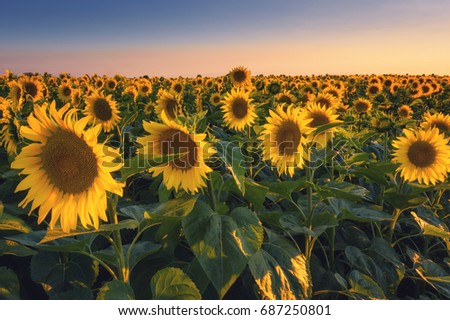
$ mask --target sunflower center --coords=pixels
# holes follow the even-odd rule
[[[402,117],[407,117],[409,114],[409,110],[405,108],[401,108],[399,111],[399,115]]]
[[[287,95],[282,95],[279,99],[278,101],[281,103],[291,104],[292,102],[291,98]]]
[[[359,102],[355,104],[355,108],[358,113],[366,112],[369,108],[368,104],[364,102]]]
[[[195,141],[193,141],[189,135],[179,130],[174,129],[170,129],[165,132],[161,135],[161,151],[163,155],[178,154],[183,154],[169,163],[175,168],[186,171],[190,169],[196,165],[197,161],[197,145]]]
[[[145,85],[144,86],[143,85],[141,89],[143,93],[147,93],[149,91],[149,87]]]
[[[412,143],[407,152],[407,156],[410,162],[417,167],[422,168],[428,167],[434,163],[436,159],[437,154],[436,150],[433,145],[428,142],[424,141],[417,141]]]
[[[328,124],[330,121],[327,115],[322,113],[313,113],[311,116],[312,120],[309,125],[315,128],[322,125]]]
[[[244,82],[246,79],[246,74],[245,72],[241,70],[238,70],[234,72],[233,75],[234,80],[239,83]]]
[[[449,132],[450,130],[450,129],[447,123],[443,121],[437,120],[436,120],[431,123],[432,127],[437,127],[440,131],[445,132]]]
[[[427,86],[422,86],[422,89],[423,93],[428,93],[430,90],[431,89]]]
[[[182,88],[181,84],[177,84],[179,83],[175,84],[174,89],[176,92],[180,93],[182,89]]]
[[[234,99],[232,103],[232,112],[235,118],[240,119],[244,118],[247,115],[248,111],[248,103],[244,98],[238,97]]]
[[[68,87],[64,87],[62,91],[63,95],[66,96],[70,96],[71,92],[71,89]]]
[[[115,87],[115,82],[111,81],[108,82],[108,86],[110,89],[114,89]]]
[[[173,99],[168,99],[170,100],[167,100],[165,109],[169,116],[173,119],[177,118],[176,117],[176,113],[177,107],[178,106],[177,101]]]
[[[375,94],[379,92],[377,91],[379,91],[377,86],[371,86],[369,89],[369,91],[371,94]]]
[[[63,192],[71,194],[78,194],[88,190],[93,183],[98,174],[97,159],[91,147],[81,138],[74,133],[66,130],[58,129],[47,141],[46,145],[42,148],[42,152],[41,156],[43,164],[43,168],[47,174],[52,184],[59,188]]]
[[[112,111],[111,107],[109,103],[106,99],[102,98],[98,98],[94,103],[93,107],[96,118],[97,118],[103,121],[107,121],[111,119],[112,115]]]
[[[215,104],[216,103],[219,103],[220,101],[220,97],[218,96],[214,96],[213,100]]]
[[[24,86],[24,88],[27,94],[31,95],[34,98],[37,94],[38,89],[37,88],[35,84],[31,82],[27,82]]]
[[[282,124],[277,133],[276,138],[276,143],[278,147],[279,153],[282,155],[289,155],[287,156],[293,155],[296,151],[300,142],[301,134],[298,125],[291,121],[289,121]]]

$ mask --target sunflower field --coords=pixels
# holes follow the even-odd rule
[[[450,77],[433,75],[277,76],[252,75],[246,67],[236,67],[222,77],[168,78],[85,75],[13,74],[7,70],[0,78],[0,299],[450,299],[450,198],[448,173],[450,169]]]

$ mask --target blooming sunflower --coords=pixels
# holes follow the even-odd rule
[[[372,109],[372,104],[369,100],[361,98],[358,98],[353,104],[354,110],[359,114],[361,114],[366,113]]]
[[[333,109],[328,109],[324,106],[314,103],[308,103],[306,110],[305,119],[310,121],[308,124],[308,126],[314,129],[322,125],[340,122],[340,121],[336,119],[340,116],[335,114]],[[335,128],[332,128],[316,136],[312,135],[308,136],[310,140],[315,142],[317,148],[321,148],[325,147],[328,141],[329,141],[334,137]]]
[[[183,85],[180,81],[174,81],[171,86],[171,90],[177,93],[178,94],[180,94],[183,90],[184,86]]]
[[[10,89],[8,96],[12,102],[14,107],[15,107],[20,111],[21,104],[22,100],[22,96],[23,92],[22,87],[19,83],[15,81],[12,81],[8,83],[8,85]]]
[[[111,90],[111,91],[116,89],[117,85],[117,81],[113,78],[110,78],[105,81],[105,86],[104,86],[107,90]]]
[[[150,135],[137,138],[137,142],[144,146],[138,150],[139,153],[149,157],[176,154],[183,154],[168,163],[153,167],[149,169],[153,176],[157,176],[163,173],[163,182],[168,189],[174,188],[176,191],[180,188],[190,193],[196,193],[201,188],[206,186],[205,181],[207,174],[213,170],[205,164],[205,160],[214,153],[214,149],[205,140],[207,134],[200,134],[190,133],[186,127],[177,123],[166,116],[166,112],[162,111],[161,117],[163,122],[162,124],[154,122],[143,122],[143,127]]]
[[[298,100],[297,99],[289,90],[287,91],[285,90],[276,95],[276,101],[280,103],[284,103],[287,105],[289,105],[294,103]]]
[[[339,101],[337,98],[330,94],[324,93],[320,93],[313,97],[312,102],[313,102],[326,107],[327,109],[331,108],[335,108],[338,106],[339,102]]]
[[[210,99],[209,100],[212,105],[218,107],[216,106],[220,106],[221,102],[221,95],[218,93],[213,93],[210,97]]]
[[[253,100],[249,98],[250,92],[238,89],[232,89],[231,93],[227,93],[223,101],[223,105],[221,108],[224,113],[223,118],[229,127],[238,131],[243,131],[246,125],[251,125],[254,123],[257,116],[254,109]]]
[[[22,90],[27,97],[30,97],[31,101],[35,102],[43,98],[43,85],[39,81],[28,76],[22,78],[21,81]]]
[[[142,96],[146,96],[152,92],[152,86],[150,82],[148,81],[141,81],[138,86],[138,95]]]
[[[158,96],[157,105],[155,109],[156,114],[161,118],[163,110],[166,114],[169,119],[174,120],[181,112],[180,99],[179,95],[172,91],[172,92],[165,90],[159,90]]]
[[[64,103],[69,102],[71,99],[72,89],[70,85],[68,84],[63,84],[59,86],[58,91],[58,96],[60,100]]]
[[[83,100],[82,96],[81,91],[80,89],[74,89],[71,94],[71,101],[72,105],[76,108],[79,108]]]
[[[275,111],[269,110],[270,117],[267,119],[268,123],[264,125],[264,129],[259,137],[263,144],[263,159],[268,160],[277,168],[279,175],[286,174],[293,176],[295,167],[302,168],[304,163],[304,146],[307,141],[306,136],[311,133],[312,129],[308,125],[309,121],[305,119],[303,113],[292,105],[288,106],[285,112],[283,109],[285,105],[278,105]]]
[[[426,130],[426,129],[433,128],[435,127],[439,129],[439,131],[445,133],[449,133],[450,131],[450,115],[446,115],[442,113],[430,114],[428,111],[424,116],[424,122],[421,123],[421,127]]]
[[[27,176],[17,185],[16,192],[28,190],[26,197],[19,205],[23,207],[32,202],[30,213],[39,207],[38,216],[38,223],[42,222],[51,211],[51,216],[49,228],[53,229],[59,219],[62,230],[66,232],[76,229],[78,219],[84,227],[93,226],[97,229],[99,225],[99,219],[107,221],[106,211],[107,201],[106,192],[111,192],[121,196],[123,192],[123,185],[115,181],[109,173],[120,168],[121,164],[111,162],[120,155],[116,150],[108,147],[108,156],[104,155],[105,146],[97,143],[97,137],[101,129],[100,125],[87,130],[85,128],[88,122],[88,118],[76,120],[75,109],[68,111],[69,104],[57,111],[54,100],[50,105],[35,106],[34,111],[28,118],[28,126],[22,126],[20,132],[22,136],[34,142],[24,148],[11,164],[13,169],[22,169],[21,174]]]
[[[449,139],[445,138],[444,134],[440,134],[437,128],[414,131],[407,129],[402,130],[405,136],[397,138],[392,144],[395,148],[393,162],[401,163],[397,171],[400,171],[400,175],[407,181],[417,181],[422,184],[423,183],[427,185],[446,180],[448,173],[448,169],[450,166],[450,146],[448,145]]]
[[[19,138],[17,130],[19,124],[17,120],[15,119],[6,124],[4,124],[0,132],[0,145],[3,145],[8,155],[13,156],[11,155],[16,155],[18,150]]]
[[[86,106],[84,112],[88,118],[90,123],[96,124],[100,123],[102,126],[104,132],[110,132],[115,125],[120,121],[119,111],[116,106],[116,102],[112,99],[112,95],[104,96],[102,93],[94,92],[93,94],[86,98]]]
[[[235,87],[239,87],[246,86],[251,84],[250,75],[250,71],[246,68],[242,66],[240,66],[232,69],[229,75],[231,81]]]
[[[403,106],[399,107],[397,112],[399,117],[405,119],[410,119],[413,113],[412,109],[407,105],[401,105]]]
[[[382,88],[381,84],[377,83],[373,83],[368,86],[366,92],[369,97],[375,96],[382,92]]]

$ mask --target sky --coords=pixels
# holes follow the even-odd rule
[[[114,75],[119,74],[132,77],[145,75],[170,77],[203,75],[218,76],[226,74],[234,67],[242,65],[251,70],[252,74],[287,74],[296,75],[319,74],[382,74],[387,73],[406,74],[450,74],[450,0],[307,0],[229,0],[225,1],[201,0],[178,1],[112,0],[44,0],[2,1],[0,25],[0,73],[6,69],[18,74],[25,72],[48,72],[54,74],[67,72],[75,76],[86,74]]]

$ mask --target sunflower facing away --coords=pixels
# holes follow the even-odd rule
[[[253,100],[249,98],[250,92],[238,89],[232,89],[231,93],[227,93],[223,101],[223,105],[221,108],[224,114],[223,117],[224,120],[229,127],[238,131],[243,131],[247,125],[251,125],[254,123],[257,116],[255,112],[255,108],[253,104]]]
[[[267,119],[268,123],[264,125],[264,129],[261,133],[259,139],[263,141],[263,159],[268,160],[277,168],[279,175],[286,174],[293,176],[296,167],[303,168],[305,152],[304,147],[307,141],[306,136],[311,133],[312,129],[308,125],[309,120],[306,120],[300,110],[292,105],[288,106],[286,111],[283,110],[284,105],[279,105],[275,111],[269,110],[270,117]]]
[[[426,130],[426,129],[435,127],[439,129],[439,131],[445,133],[449,133],[450,131],[450,115],[446,115],[442,113],[433,114],[433,115],[428,112],[424,115],[424,122],[421,123],[421,127]]]
[[[448,145],[449,139],[445,138],[444,134],[440,134],[438,128],[414,131],[407,129],[402,130],[405,136],[398,138],[392,143],[395,149],[393,161],[401,164],[397,170],[406,181],[412,181],[417,180],[419,183],[429,185],[430,183],[434,185],[437,182],[444,181],[447,177],[450,164],[450,146]]]
[[[251,84],[250,77],[250,71],[246,68],[242,66],[240,66],[232,69],[229,75],[231,81],[235,87],[239,87],[246,86]]]
[[[167,117],[171,120],[175,120],[176,118],[181,112],[180,100],[179,95],[172,91],[172,92],[165,90],[160,90],[158,94],[157,107],[156,105],[155,111],[159,118],[161,118],[162,112],[165,111]]]
[[[315,103],[308,103],[307,106],[305,117],[306,120],[310,120],[308,126],[314,129],[320,126],[332,123],[341,122],[337,120],[338,116],[334,111],[334,109],[328,109],[324,106],[319,105]],[[334,137],[335,128],[332,128],[316,136],[312,135],[309,136],[310,140],[315,142],[317,148],[324,148],[328,142]]]
[[[116,102],[112,99],[112,95],[105,96],[97,92],[95,92],[86,98],[86,106],[84,112],[89,119],[90,123],[102,125],[103,131],[110,132],[115,125],[120,121],[119,112],[116,106]]]
[[[120,168],[122,164],[111,162],[120,156],[116,150],[108,147],[108,156],[104,155],[105,146],[97,143],[97,137],[101,129],[101,125],[85,130],[89,118],[76,120],[75,109],[69,110],[69,104],[57,111],[55,101],[51,105],[35,106],[34,111],[28,118],[28,126],[22,126],[20,132],[23,137],[33,142],[24,148],[11,164],[13,169],[22,169],[21,174],[27,176],[17,185],[16,192],[28,190],[26,197],[19,205],[24,207],[31,203],[30,213],[38,207],[38,223],[42,222],[51,211],[51,216],[49,228],[53,229],[59,220],[63,232],[69,232],[77,228],[77,222],[79,219],[83,227],[93,226],[97,230],[99,226],[99,219],[106,221],[107,192],[111,192],[121,196],[123,185],[115,181],[109,173]]]
[[[183,154],[168,163],[153,167],[149,169],[153,176],[157,176],[162,173],[164,185],[169,189],[173,188],[177,191],[180,188],[190,193],[197,193],[198,189],[206,186],[205,181],[207,174],[213,170],[205,164],[205,159],[209,158],[214,152],[214,150],[209,143],[205,142],[206,134],[200,134],[190,133],[188,129],[184,126],[175,122],[167,117],[164,110],[161,115],[163,123],[149,122],[143,121],[143,128],[151,135],[137,138],[137,142],[143,145],[143,148],[139,149],[138,152],[148,157],[175,154]]]

